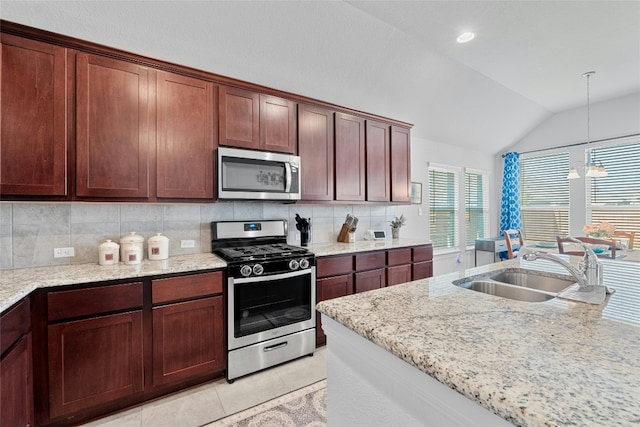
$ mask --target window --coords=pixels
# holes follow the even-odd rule
[[[586,186],[587,214],[587,222],[594,223],[605,221],[615,225],[617,229],[624,231],[632,231],[636,233],[635,248],[640,249],[640,142],[635,142],[630,144],[600,147],[592,149],[592,160],[602,162],[608,173],[607,177],[587,180]]]
[[[452,248],[457,247],[458,237],[458,173],[454,170],[441,167],[429,166],[429,203],[430,237],[433,243],[433,248]]]
[[[488,237],[489,233],[489,181],[487,173],[465,169],[465,202],[466,246],[473,246],[476,239]]]
[[[538,156],[533,156],[520,159],[521,177],[521,197],[523,233],[523,238],[527,240],[540,241],[555,241],[557,236],[565,236],[569,234],[570,181],[565,178],[569,169],[569,154],[565,152]]]

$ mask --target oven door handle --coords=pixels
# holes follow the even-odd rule
[[[305,275],[312,275],[315,267],[305,270],[293,271],[275,275],[260,276],[256,276],[244,278],[232,278],[233,282],[238,284],[271,281]]]
[[[266,347],[263,350],[264,352],[268,352],[274,350],[285,347],[288,345],[288,341],[286,341]]]

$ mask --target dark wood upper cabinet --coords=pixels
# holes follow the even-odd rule
[[[158,198],[180,198],[213,199],[214,179],[213,167],[214,163],[214,146],[213,83],[162,71],[157,71],[157,129],[157,171],[156,186]]]
[[[342,113],[335,113],[335,200],[344,201],[365,201],[365,119]]]
[[[260,95],[260,148],[266,151],[271,151],[288,153],[292,154],[296,154],[296,103],[285,99],[266,95]]]
[[[2,33],[1,94],[1,109],[2,113],[0,145],[0,193],[18,195],[39,195],[62,196],[67,195],[66,88],[66,61],[67,49],[60,47]]]
[[[302,184],[302,200],[319,200],[330,201],[334,199],[334,122],[333,111],[319,107],[303,104],[298,104],[298,154],[301,158]]]
[[[386,202],[390,201],[390,167],[391,163],[390,154],[390,144],[389,140],[390,128],[389,124],[368,120],[366,120],[366,200]]]
[[[77,171],[76,186],[77,196],[148,198],[149,193],[149,72],[147,68],[122,61],[78,52],[77,59],[76,81],[77,99],[76,138]]]
[[[391,202],[410,203],[410,184],[411,180],[410,163],[410,130],[406,128],[395,126],[391,126]]]
[[[240,148],[253,149],[259,149],[260,143],[259,94],[246,90],[232,87],[220,86],[218,107],[219,111],[219,145],[226,145]]]
[[[296,103],[280,98],[233,87],[221,86],[219,90],[218,105],[219,113],[219,145],[223,145],[241,148],[290,153],[296,153]]]

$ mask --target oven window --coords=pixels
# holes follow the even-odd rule
[[[236,338],[292,324],[311,319],[311,275],[306,274],[289,278],[263,282],[234,284],[234,334]]]
[[[228,157],[222,157],[222,182],[223,190],[230,191],[276,192],[281,193],[285,191],[286,182],[284,162],[264,161],[249,159],[243,159]]]

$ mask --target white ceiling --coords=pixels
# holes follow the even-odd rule
[[[594,69],[597,73],[591,80],[591,103],[640,92],[640,1],[280,1],[120,1],[1,1],[0,10],[2,19],[56,32],[287,91],[414,123],[413,135],[420,138],[496,153],[515,143],[552,114],[586,104],[586,85],[581,73]],[[465,45],[455,43],[454,38],[464,29],[478,33],[476,39]]]

